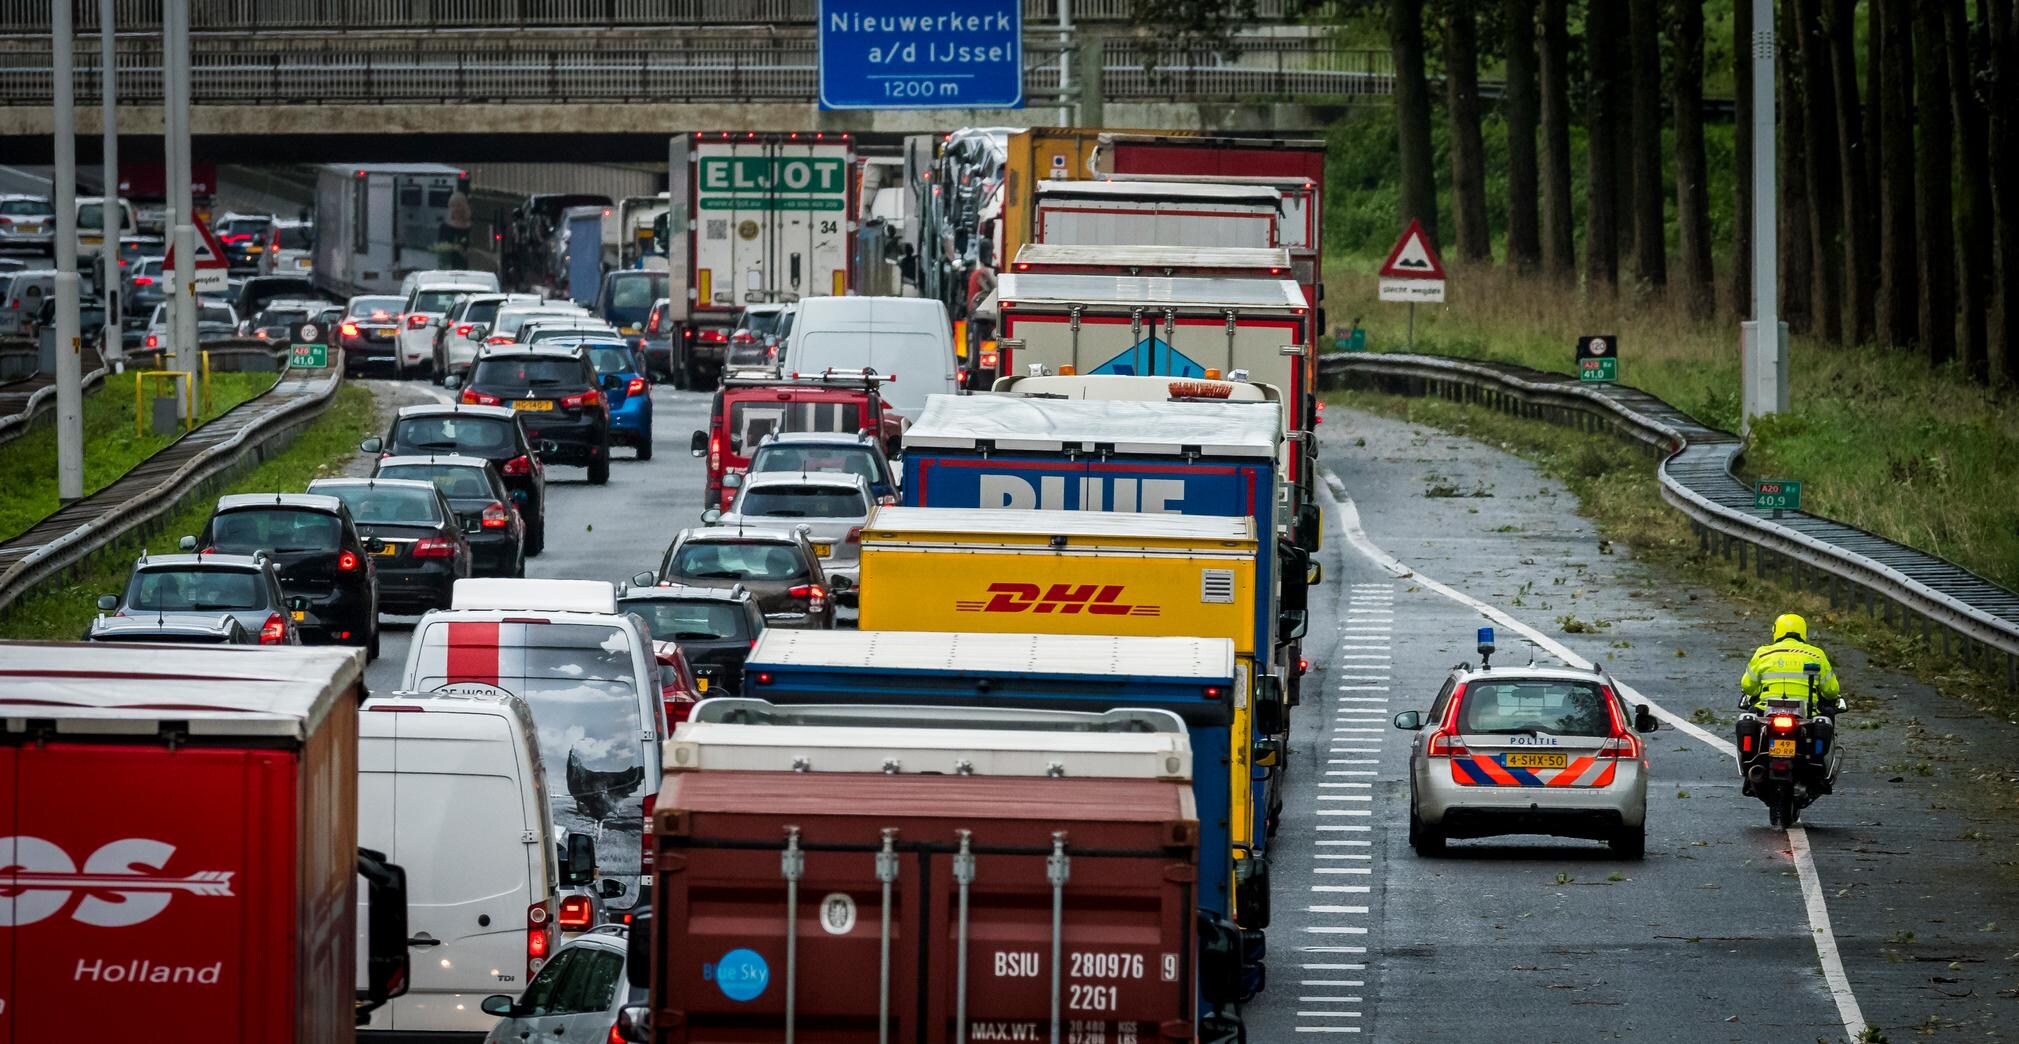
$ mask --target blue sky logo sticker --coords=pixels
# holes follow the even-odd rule
[[[713,965],[703,964],[703,978],[714,980],[725,996],[734,1001],[746,1002],[761,996],[768,985],[769,967],[763,957],[751,949],[740,948],[728,952]]]
[[[1095,367],[1091,372],[1095,374],[1124,375],[1152,375],[1191,378],[1202,378],[1205,374],[1205,368],[1153,334],[1144,340]]]

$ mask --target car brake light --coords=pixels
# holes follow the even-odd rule
[[[387,321],[392,318],[391,313],[381,310],[374,310],[370,317],[375,321]]]
[[[726,343],[729,339],[727,332],[720,329],[704,329],[699,332],[699,339],[712,343]]]
[[[428,321],[428,317],[422,314],[414,314],[406,316],[407,326],[411,329],[418,329],[427,325]]]
[[[1455,688],[1448,704],[1445,720],[1428,737],[1425,747],[1425,757],[1456,757],[1469,756],[1468,748],[1455,741],[1459,734],[1457,720],[1466,692],[1466,686],[1462,684]]]
[[[738,343],[753,343],[756,339],[755,335],[749,330],[737,330],[731,335],[731,340]]]
[[[710,475],[719,474],[721,469],[721,441],[719,433],[711,433],[708,454]]]
[[[263,645],[283,644],[286,635],[284,618],[278,613],[272,613],[261,628],[259,642]]]
[[[340,552],[337,564],[339,571],[348,573],[357,571],[362,563],[360,558],[355,552],[344,550]]]
[[[883,494],[876,499],[879,506],[895,506],[898,502],[898,498],[892,494]]]
[[[564,932],[585,930],[591,926],[594,919],[594,907],[589,897],[582,895],[570,895],[560,903],[556,919],[557,926]]]
[[[454,543],[449,539],[438,537],[425,537],[416,541],[412,548],[411,555],[416,558],[453,558],[455,551]]]
[[[150,286],[154,284],[155,280],[150,277],[140,276],[142,277],[135,277],[132,281],[136,287]]]
[[[159,339],[158,335],[150,334],[146,337],[145,347],[151,349],[159,347]]]
[[[545,965],[551,942],[549,922],[550,917],[546,902],[530,905],[527,909],[526,969],[529,979]]]
[[[991,350],[980,354],[980,365],[983,369],[994,370],[998,367],[999,359],[999,353]]]
[[[481,528],[490,529],[504,528],[509,524],[510,516],[508,509],[502,504],[497,502],[492,502],[484,508],[481,517]]]
[[[485,343],[491,345],[500,345],[513,343],[513,339],[508,336],[497,335],[486,338]]]
[[[606,1039],[606,1044],[625,1044],[625,1039],[617,1025],[613,1023]]]
[[[455,329],[456,335],[460,337],[468,337],[474,328],[474,324],[460,324]]]
[[[627,382],[626,391],[627,396],[633,396],[644,394],[647,389],[647,381],[642,377],[633,377]]]
[[[490,405],[494,406],[503,404],[500,397],[480,392],[473,389],[465,389],[462,394],[461,401],[465,404]]]
[[[357,337],[360,331],[354,322],[347,321],[340,324],[339,331],[342,336],[351,337]]]
[[[660,329],[663,315],[660,311],[655,310],[649,315],[646,331],[647,333],[654,334],[658,333]]]
[[[1643,744],[1640,738],[1628,727],[1620,709],[1619,700],[1609,686],[1600,689],[1605,699],[1611,726],[1611,734],[1601,745],[1597,756],[1607,758],[1639,758],[1643,752]]]
[[[825,589],[817,584],[806,584],[792,587],[788,592],[789,597],[809,599],[809,610],[817,612],[824,608],[826,593]]]
[[[530,457],[524,455],[520,455],[505,462],[501,470],[502,474],[508,476],[519,476],[529,474],[531,469]]]
[[[563,408],[582,408],[601,404],[603,400],[601,392],[596,389],[590,389],[581,393],[562,397],[559,401],[559,405]]]
[[[861,526],[856,526],[850,528],[845,537],[843,543],[856,544],[860,542]]]
[[[1772,727],[1778,731],[1787,731],[1793,729],[1795,725],[1795,719],[1789,715],[1774,715],[1771,720]]]

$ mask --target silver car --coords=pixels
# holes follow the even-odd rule
[[[813,546],[823,571],[831,578],[843,580],[843,587],[853,587],[860,579],[860,533],[875,500],[862,476],[851,473],[804,471],[781,471],[747,474],[728,514],[710,508],[703,519],[713,526],[734,527],[746,523],[774,528],[802,528]]]
[[[1560,667],[1479,668],[1462,665],[1453,669],[1427,712],[1403,711],[1393,719],[1397,727],[1414,732],[1409,757],[1411,792],[1409,840],[1420,856],[1442,853],[1447,839],[1516,834],[1536,834],[1605,840],[1618,855],[1638,859],[1644,854],[1648,765],[1642,733],[1653,732],[1657,724],[1646,705],[1629,709],[1608,674]]]
[[[100,596],[97,608],[115,618],[137,618],[159,625],[186,625],[200,629],[214,629],[221,614],[230,616],[257,644],[301,644],[294,604],[284,593],[274,563],[264,552],[247,555],[208,552],[192,554],[144,555],[136,562],[124,594]],[[89,637],[103,641],[100,628],[118,628],[119,624],[97,624]]]
[[[0,194],[0,250],[20,250],[44,252],[52,246],[55,224],[55,214],[53,206],[47,197],[21,194]]]
[[[629,985],[626,970],[629,927],[612,923],[599,926],[559,947],[518,998],[502,994],[484,998],[480,1010],[501,1019],[485,1038],[485,1044],[521,1044],[530,1040],[547,1044],[603,1044],[610,1040],[622,1007],[647,1003],[646,992]]]

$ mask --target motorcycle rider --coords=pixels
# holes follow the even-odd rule
[[[1790,613],[1779,616],[1774,622],[1774,642],[1757,648],[1739,682],[1743,693],[1739,709],[1764,716],[1768,698],[1804,700],[1807,718],[1840,713],[1846,706],[1840,695],[1840,685],[1825,651],[1807,642],[1807,624],[1802,616]],[[1763,753],[1757,748],[1760,726],[1758,718],[1741,718],[1737,727],[1741,750],[1749,749],[1746,740],[1749,735],[1755,742],[1741,769],[1746,778],[1744,793],[1752,794],[1751,777],[1744,770]],[[1812,674],[1806,667],[1813,664],[1819,669]]]

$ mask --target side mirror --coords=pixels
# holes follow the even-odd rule
[[[443,378],[443,388],[453,391],[461,388],[463,384],[463,379],[461,375],[455,374],[449,374]]]
[[[633,587],[651,587],[656,585],[658,579],[654,573],[648,571],[644,571],[633,575],[630,581]]]
[[[1636,732],[1643,733],[1651,733],[1658,730],[1659,723],[1647,704],[1636,705],[1634,724]]]
[[[382,452],[384,448],[384,440],[377,436],[365,438],[359,445],[360,451],[367,454],[376,454]]]
[[[641,904],[633,910],[631,923],[627,938],[626,978],[632,987],[643,990],[651,987],[651,970],[653,913],[650,907]]]
[[[836,575],[829,578],[831,588],[837,592],[853,589],[857,586],[855,581],[844,575]]]
[[[631,1044],[651,1044],[651,1024],[650,1007],[645,1005],[631,1005],[620,1009],[615,1027],[618,1038]],[[636,925],[634,920],[633,931],[634,938],[636,933]],[[640,985],[641,990],[649,987]]]
[[[833,593],[833,597],[836,605],[844,608],[859,609],[860,591],[854,588],[843,588],[837,587]]]
[[[1231,923],[1206,912],[1198,914],[1199,988],[1205,1000],[1221,1004],[1237,1003],[1244,995],[1244,966],[1240,930]]]
[[[184,535],[178,542],[179,549],[185,552],[194,552],[197,548],[197,541],[195,536],[191,535]]]
[[[1254,728],[1257,736],[1263,737],[1276,735],[1286,731],[1287,725],[1284,700],[1284,687],[1280,677],[1273,675],[1263,675],[1255,681],[1254,710]]]
[[[1280,637],[1285,640],[1298,640],[1304,637],[1308,628],[1308,613],[1303,610],[1290,610],[1279,614],[1279,629]]]
[[[367,899],[369,910],[365,986],[358,991],[354,1006],[355,1022],[360,1025],[368,1021],[369,1013],[407,992],[410,970],[406,877],[403,868],[386,861],[384,853],[361,848],[357,852],[357,873],[367,881]]]
[[[1253,746],[1253,763],[1255,767],[1270,768],[1275,768],[1280,765],[1281,745],[1274,739],[1264,738],[1255,740]]]
[[[701,457],[707,455],[709,440],[708,433],[704,431],[694,431],[690,440],[690,454],[696,457]]]
[[[597,894],[603,899],[614,899],[622,896],[628,891],[623,881],[613,878],[604,878],[597,883]]]
[[[488,334],[489,328],[489,324],[473,324],[467,337],[473,342],[480,344]]]
[[[588,884],[594,880],[596,867],[595,843],[593,838],[586,834],[571,831],[566,835],[564,864],[560,874],[560,884],[564,886],[576,886]]]
[[[1397,713],[1393,719],[1394,726],[1399,729],[1414,731],[1420,730],[1422,726],[1422,717],[1420,712],[1412,710]]]
[[[703,512],[701,516],[705,524],[712,525],[718,524],[724,513],[718,508],[710,507]]]
[[[118,595],[106,594],[98,597],[96,601],[97,608],[102,611],[111,611],[117,608],[118,604]]]
[[[1322,563],[1314,559],[1309,562],[1306,573],[1306,586],[1317,586],[1322,582],[1323,574]]]
[[[309,599],[304,596],[288,596],[285,601],[285,605],[289,610],[298,612],[305,611],[309,605]]]
[[[514,998],[508,995],[498,994],[485,997],[480,1003],[480,1010],[485,1014],[501,1018],[509,1018],[514,1016],[518,1010],[517,1005]]]
[[[742,474],[737,473],[728,473],[722,476],[722,483],[725,488],[737,489],[741,487]]]

